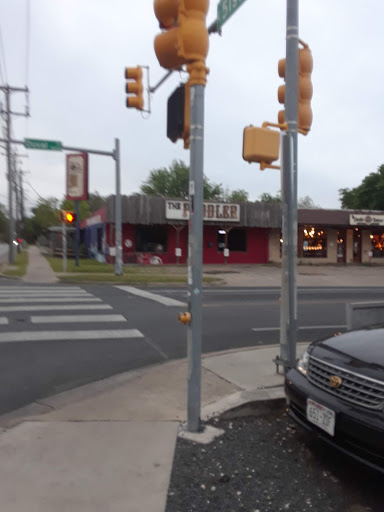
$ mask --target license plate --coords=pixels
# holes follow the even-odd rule
[[[335,412],[328,408],[308,398],[307,401],[307,408],[306,412],[308,421],[309,421],[325,431],[332,436],[334,436],[335,422]]]

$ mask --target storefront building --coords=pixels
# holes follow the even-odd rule
[[[282,237],[281,232],[281,205],[277,203],[247,203],[234,204],[206,201],[204,205],[203,264],[264,264],[281,262]],[[298,263],[321,264],[384,263],[384,212],[364,212],[341,210],[308,209],[298,211]],[[188,240],[189,203],[185,200],[140,196],[122,196],[122,238],[124,263],[153,264],[183,264],[187,262]],[[99,259],[113,262],[115,254],[115,231],[114,224],[115,210],[114,197],[110,197],[105,209],[82,223],[84,241],[88,254]]]

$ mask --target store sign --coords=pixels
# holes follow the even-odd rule
[[[71,200],[88,200],[88,157],[87,153],[81,153],[79,154],[70,154],[66,155],[66,182],[67,190],[66,199]]]
[[[236,204],[220,203],[212,203],[204,202],[203,205],[204,210],[203,213],[203,221],[229,222],[240,222],[240,205]],[[166,200],[166,219],[173,220],[189,220],[189,201],[174,201]]]
[[[349,221],[351,226],[352,225],[369,225],[384,226],[384,215],[359,214],[350,214]]]

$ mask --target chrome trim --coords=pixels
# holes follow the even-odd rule
[[[314,385],[341,399],[371,410],[380,410],[384,409],[384,381],[380,381],[349,370],[327,362],[323,360],[310,355],[308,365],[307,379]],[[342,383],[340,387],[336,388],[332,388],[329,383],[329,378],[336,373],[342,379]]]

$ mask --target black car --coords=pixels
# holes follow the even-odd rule
[[[312,343],[298,361],[296,368],[286,372],[285,389],[289,413],[295,420],[305,427],[315,432],[326,441],[345,453],[384,473],[384,325],[347,332]]]

